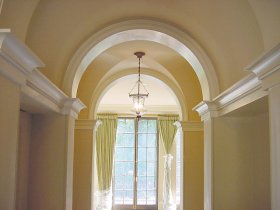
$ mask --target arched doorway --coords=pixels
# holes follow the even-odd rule
[[[138,202],[137,208],[154,208],[162,209],[162,205],[164,156],[164,151],[162,143],[159,139],[158,128],[152,131],[145,130],[145,124],[151,127],[156,126],[159,114],[172,114],[179,115],[181,120],[185,114],[182,114],[182,110],[181,103],[183,107],[187,107],[182,100],[183,98],[178,88],[171,80],[165,80],[170,83],[168,85],[156,77],[144,74],[142,76],[142,80],[153,94],[147,101],[147,105],[148,113],[141,118],[140,121],[136,120],[134,115],[130,111],[131,103],[127,96],[126,90],[130,88],[135,81],[136,75],[129,75],[123,76],[127,71],[122,71],[121,74],[117,74],[109,80],[105,79],[106,83],[101,86],[95,97],[97,102],[92,104],[95,108],[93,114],[95,117],[97,113],[117,113],[119,117],[118,123],[123,125],[117,131],[116,155],[114,163],[114,168],[112,185],[113,203],[114,209],[119,208],[132,208],[132,203]],[[180,127],[180,122],[175,126],[179,126],[178,133],[172,149],[172,155],[174,159],[171,172],[172,190],[173,197],[178,209],[183,209],[183,178],[182,174],[183,166],[182,152],[183,142],[183,134]],[[97,188],[97,181],[96,168],[93,168],[93,186],[92,196],[96,196]],[[128,140],[122,139],[124,135],[133,135],[134,143],[127,143],[131,146],[125,146],[121,143]],[[139,160],[132,162],[130,156],[125,154],[147,154],[146,158],[142,155]],[[130,128],[134,126],[135,132],[131,131],[129,133],[122,133],[124,128],[128,123]],[[148,187],[152,182],[157,183],[154,190],[146,189],[144,186]],[[157,153],[156,160],[149,160],[152,152]],[[153,138],[157,139],[154,145],[150,143]],[[98,199],[93,199],[93,204],[96,205]],[[133,172],[136,167],[138,169],[137,175]],[[153,170],[156,175],[152,175],[148,172]],[[124,168],[126,173],[119,172]],[[138,182],[133,184],[133,180],[138,180]],[[139,186],[139,190],[136,190],[135,186]],[[136,177],[136,179],[132,179],[132,175]],[[152,165],[156,169],[151,169]],[[149,166],[149,170],[144,168]],[[175,90],[171,89],[171,85]],[[125,165],[129,163],[129,167]],[[155,193],[152,196],[151,192]],[[126,151],[124,155],[123,150]],[[138,130],[141,130],[139,134]]]

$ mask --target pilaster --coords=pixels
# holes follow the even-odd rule
[[[196,110],[199,114],[200,115],[204,125],[203,129],[204,131],[204,210],[212,210],[214,209],[213,198],[213,187],[214,189],[213,180],[213,141],[214,143],[213,134],[214,130],[213,129],[213,117],[217,117],[218,115],[217,107],[215,103],[213,102],[205,101],[200,102],[197,106],[192,109]]]

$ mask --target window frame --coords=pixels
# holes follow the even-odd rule
[[[131,209],[141,209],[154,210],[158,209],[158,199],[159,171],[159,141],[158,122],[158,118],[156,117],[143,117],[139,120],[135,118],[131,117],[118,117],[118,121],[120,119],[133,119],[134,125],[134,166],[133,187],[133,204],[114,204],[115,175],[115,171],[114,172],[113,170],[112,191],[112,207],[114,210],[118,210],[122,209],[126,210]],[[155,199],[155,204],[153,205],[137,205],[137,185],[138,173],[137,169],[138,159],[138,144],[139,132],[138,134],[139,122],[142,120],[155,120],[156,122],[156,162],[155,160],[156,166],[155,182],[156,186]],[[146,148],[148,148],[147,145],[146,143]],[[115,170],[115,166],[114,165],[114,170]],[[149,133],[144,133],[147,134]],[[115,165],[115,160],[114,163]],[[146,176],[147,178],[147,173]]]

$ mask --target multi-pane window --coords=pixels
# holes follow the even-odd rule
[[[114,168],[113,202],[115,207],[120,206],[130,206],[139,207],[148,206],[152,207],[157,205],[157,182],[158,148],[157,121],[154,119],[142,119],[138,120],[121,118],[118,121]]]

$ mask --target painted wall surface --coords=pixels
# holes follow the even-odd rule
[[[184,133],[184,149],[183,153],[184,169],[183,173],[184,179],[183,178],[184,186],[183,190],[184,196],[183,200],[184,204],[184,210],[204,210],[203,198],[204,200],[204,189],[203,191],[204,183],[204,155],[203,157],[204,152],[203,133],[202,131],[191,132],[186,130]]]
[[[77,210],[81,209],[86,210],[91,210],[91,200],[92,196],[91,193],[92,171],[92,161],[93,139],[93,130],[84,130],[86,129],[80,130],[76,129],[75,132],[74,165],[73,192],[73,210]]]
[[[30,146],[30,162],[29,185],[28,209],[53,210],[60,210],[67,209],[67,203],[68,201],[66,184],[67,180],[67,173],[72,173],[67,171],[67,162],[66,157],[70,154],[67,154],[68,142],[68,132],[67,128],[69,121],[67,116],[55,114],[44,115],[42,114],[37,114],[32,117],[32,130]],[[70,185],[71,189],[72,185]]]
[[[20,92],[19,87],[0,75],[0,99],[1,97],[0,106],[0,170],[1,174],[0,185],[0,209],[11,210],[15,209],[16,182],[17,159],[18,137],[19,109],[20,111],[19,98],[19,94]]]
[[[214,210],[237,210],[270,210],[270,167],[269,142],[268,113],[252,116],[242,117],[230,117],[214,118],[214,174]]]
[[[28,203],[27,205],[28,197],[28,181],[29,173],[33,173],[29,171],[29,150],[31,134],[31,116],[29,113],[21,111],[20,113],[19,130],[18,154],[17,178],[16,200],[16,210],[29,210],[27,209]]]

